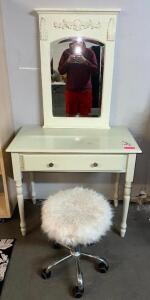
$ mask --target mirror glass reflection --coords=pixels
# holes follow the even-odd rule
[[[104,58],[104,54],[105,46],[101,42],[87,38],[77,37],[72,37],[70,38],[62,39],[51,43],[50,48],[51,55],[50,58],[50,64],[52,91],[52,103],[53,115],[57,117],[99,117],[101,113],[102,90],[103,82]]]

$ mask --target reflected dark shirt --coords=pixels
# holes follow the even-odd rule
[[[87,59],[88,62],[86,64],[82,63],[83,64],[75,63],[67,63],[67,60],[70,54],[72,54],[70,49],[66,49],[63,53],[60,60],[58,69],[60,74],[62,75],[67,74],[67,79],[66,88],[67,90],[78,91],[82,91],[93,88],[92,87],[91,80],[91,74],[95,73],[98,69],[97,62],[95,54],[91,49],[87,48],[85,48],[83,56]]]

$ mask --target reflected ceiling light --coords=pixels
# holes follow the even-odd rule
[[[82,37],[77,37],[77,42],[82,42]]]

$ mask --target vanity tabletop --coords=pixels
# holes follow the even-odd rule
[[[7,152],[26,153],[99,153],[107,154],[110,153],[120,153],[124,154],[131,153],[142,153],[138,145],[132,135],[127,128],[123,127],[113,127],[109,129],[90,129],[78,128],[74,129],[70,128],[66,129],[56,128],[45,128],[38,126],[27,126],[22,128],[17,134],[6,150]]]

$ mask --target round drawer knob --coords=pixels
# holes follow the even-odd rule
[[[97,167],[98,165],[98,163],[94,162],[92,165],[92,167]]]
[[[53,164],[52,162],[48,164],[49,167],[53,167],[54,166],[54,162]]]

